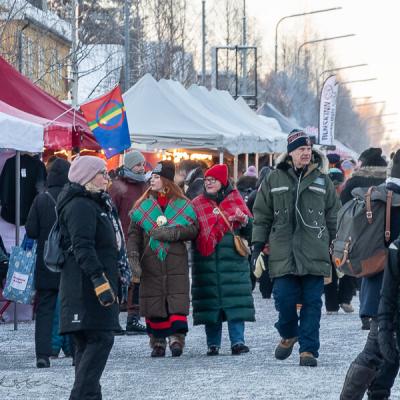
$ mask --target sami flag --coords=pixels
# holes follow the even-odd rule
[[[121,94],[120,86],[117,86],[110,92],[92,101],[79,106],[87,122],[97,141],[104,151],[107,159],[131,147],[131,144],[125,108]]]

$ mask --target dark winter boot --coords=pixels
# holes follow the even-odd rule
[[[367,389],[373,380],[376,374],[375,370],[355,363],[353,362],[350,366],[345,379],[340,397],[340,400],[362,400]]]
[[[39,356],[37,359],[36,364],[37,368],[49,368],[50,366],[50,362],[49,357],[45,356]]]
[[[370,330],[371,319],[368,317],[361,317],[361,325],[362,323],[361,328],[363,330]]]
[[[126,327],[126,334],[129,335],[143,335],[147,334],[147,331],[145,326],[141,324],[138,317],[134,315],[135,316],[128,316]]]
[[[294,344],[296,343],[298,339],[296,336],[292,338],[284,339],[283,337],[275,350],[275,358],[279,360],[284,360],[288,358],[291,354],[293,349]]]
[[[166,343],[166,339],[164,338],[154,338],[152,335],[150,338],[150,347],[152,348],[151,357],[164,357],[165,355]]]
[[[308,352],[304,352],[300,353],[300,360],[299,365],[302,366],[316,367],[317,365],[317,360],[312,353]]]
[[[168,337],[169,343],[169,345],[171,352],[172,357],[178,357],[182,355],[184,346],[185,344],[185,335],[183,334],[176,334]]]

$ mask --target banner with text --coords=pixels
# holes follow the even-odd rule
[[[336,104],[338,89],[338,85],[336,81],[336,77],[332,75],[325,80],[321,93],[320,102],[319,129],[319,145],[332,145],[334,138],[334,131],[336,111]]]

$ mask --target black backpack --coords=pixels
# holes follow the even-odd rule
[[[62,249],[61,241],[62,243],[62,238],[58,215],[56,204],[56,200],[54,198],[48,191],[44,192],[51,198],[55,205],[56,220],[51,229],[47,240],[44,244],[44,249],[43,256],[44,262],[46,266],[51,272],[55,272],[60,273],[66,258],[66,253],[71,252],[72,250],[72,246],[66,251]]]

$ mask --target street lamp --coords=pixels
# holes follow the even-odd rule
[[[324,74],[328,73],[335,72],[347,69],[357,68],[367,66],[369,65],[366,63],[362,63],[364,64],[359,64],[347,66],[334,68],[322,71],[319,76],[319,80]]]
[[[305,46],[309,44],[313,44],[323,42],[344,38],[351,37],[355,36],[355,34],[345,34],[347,35],[343,35],[325,38],[308,41],[305,42],[300,45],[297,52],[297,64],[298,64],[300,59],[300,55],[301,49]]]
[[[339,82],[340,85],[344,85],[349,84],[365,82],[378,80],[377,79],[375,76],[375,78],[371,78],[365,79],[355,80],[343,82]]]
[[[384,104],[387,102],[385,101],[377,101],[375,102],[370,102],[358,104],[355,105],[355,107],[361,107],[374,105],[379,104]]]
[[[290,15],[282,17],[277,23],[275,27],[275,73],[277,72],[277,68],[278,68],[277,64],[278,54],[278,28],[280,23],[286,19],[297,17],[299,17],[309,15],[320,13],[333,11],[342,9],[342,7],[336,7],[332,8],[324,9],[320,10],[316,10],[308,12],[295,14]]]

